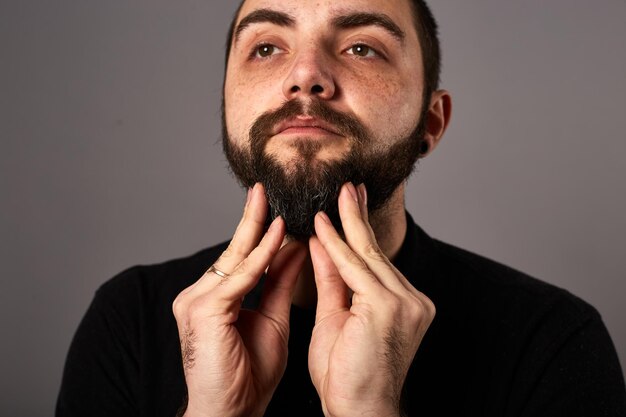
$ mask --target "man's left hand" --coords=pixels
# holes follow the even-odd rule
[[[346,240],[343,241],[324,213],[317,213],[315,220],[316,237],[311,238],[309,244],[318,293],[316,317],[309,353],[309,368],[313,382],[318,392],[326,416],[370,415],[379,417],[400,415],[400,396],[409,367],[424,335],[435,315],[435,306],[426,296],[414,288],[381,251],[368,221],[366,188],[361,184],[357,189],[351,184],[344,184],[339,197],[339,212]]]

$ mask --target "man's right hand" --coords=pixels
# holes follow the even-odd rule
[[[263,229],[267,211],[267,203],[262,185],[258,184],[249,192],[242,219],[228,248],[215,263],[215,268],[228,274],[225,278],[208,271],[195,283],[180,293],[172,304],[179,332],[189,402],[184,416],[262,416],[286,368],[289,327],[289,311],[296,281],[306,256],[306,247],[300,243],[293,242],[281,247],[285,234],[285,226],[282,218],[276,218],[263,237]],[[267,278],[259,307],[256,311],[240,310],[241,300],[256,284],[267,268]]]

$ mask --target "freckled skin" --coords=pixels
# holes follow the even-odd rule
[[[226,124],[234,144],[246,150],[249,146],[249,128],[263,112],[274,110],[287,100],[298,97],[305,101],[314,96],[324,100],[336,110],[353,114],[369,129],[375,139],[372,148],[383,148],[408,135],[415,128],[420,114],[423,85],[423,72],[419,42],[413,23],[410,5],[407,0],[358,0],[317,2],[298,0],[247,0],[241,9],[239,19],[257,9],[266,8],[286,13],[295,18],[295,27],[287,28],[268,23],[254,24],[244,31],[231,50],[224,87]],[[375,26],[342,30],[330,26],[331,16],[347,12],[373,12],[387,14],[406,34],[404,41],[399,42],[383,29]],[[296,146],[290,146],[283,136],[276,136],[268,142],[266,151],[277,156],[283,162],[292,161],[297,154]],[[349,142],[336,137],[324,141],[317,154],[317,158],[328,160],[339,157],[348,150]],[[351,53],[350,46],[361,42],[385,53],[372,57],[361,57]],[[249,59],[260,43],[275,45],[275,51],[269,58]],[[325,91],[316,93],[310,90],[313,85],[320,85]],[[298,92],[291,91],[294,86],[300,87]]]

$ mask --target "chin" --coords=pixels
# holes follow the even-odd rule
[[[283,167],[285,173],[290,173],[294,171],[300,171],[304,167],[311,169],[316,169],[322,164],[326,164],[336,162],[341,160],[347,152],[335,151],[318,145],[314,142],[304,142],[311,145],[309,146],[297,145],[286,147],[277,151],[269,152],[267,155]]]

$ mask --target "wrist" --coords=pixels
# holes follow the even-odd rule
[[[182,417],[262,417],[265,412],[256,410],[252,411],[232,410],[217,410],[216,408],[199,410],[192,407],[188,407],[184,414],[180,415]]]
[[[399,417],[405,417],[405,413],[400,410],[399,406],[378,404],[377,406],[371,406],[361,403],[353,406],[347,406],[339,408],[335,407],[331,410],[325,410],[325,417]]]

